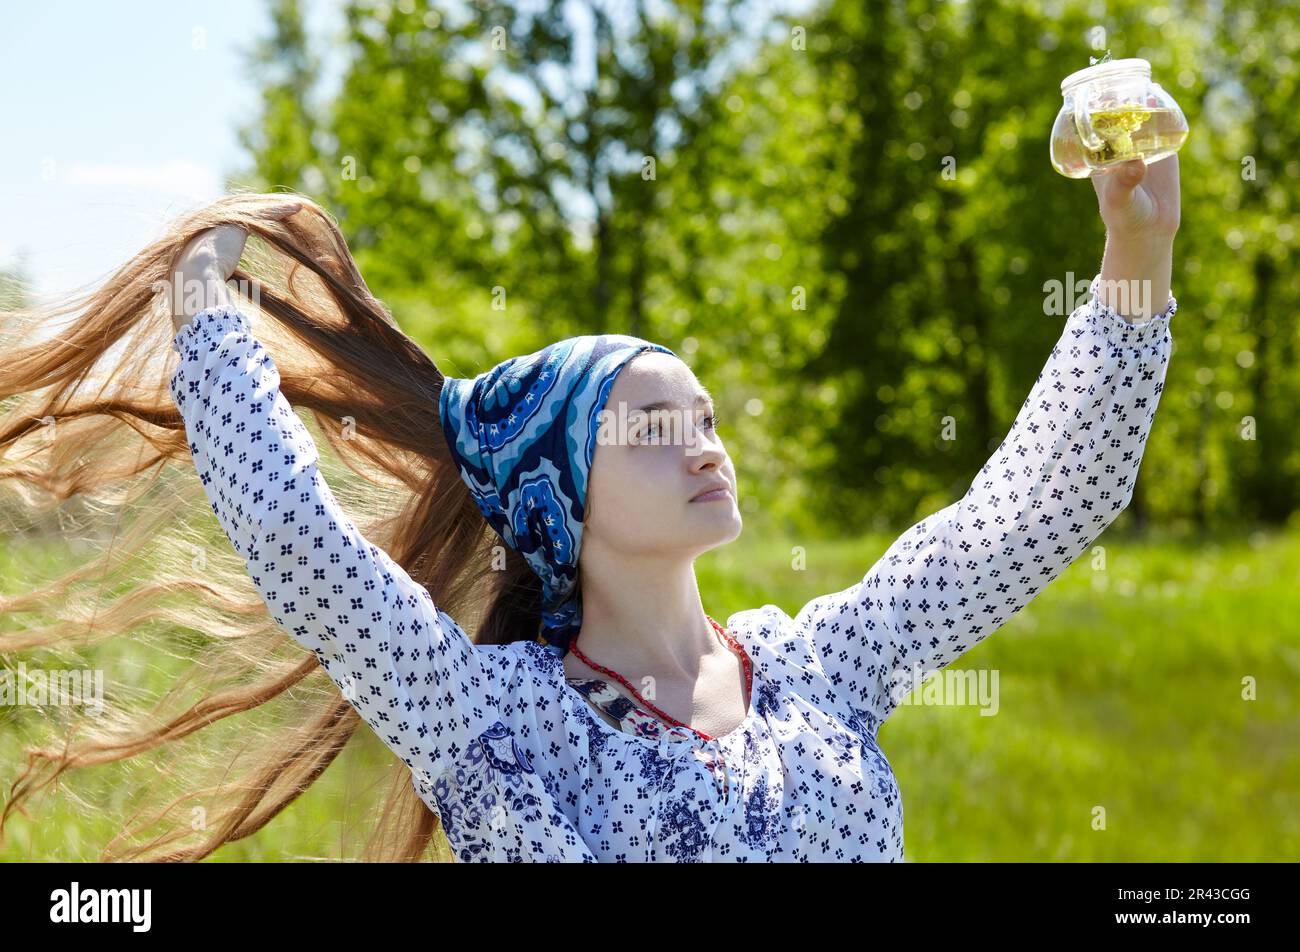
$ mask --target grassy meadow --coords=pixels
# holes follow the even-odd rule
[[[906,861],[1028,860],[1033,861],[1265,861],[1300,858],[1300,533],[1261,533],[1209,540],[1125,538],[1117,528],[1099,541],[1105,548],[1104,571],[1087,552],[1028,607],[949,667],[998,671],[998,713],[987,717],[973,704],[901,705],[880,730],[880,746],[894,767],[903,796]],[[751,531],[696,563],[707,610],[721,620],[734,611],[773,601],[792,613],[811,597],[847,587],[861,577],[892,540],[887,536],[841,541],[761,539]],[[213,860],[336,859],[357,854],[381,797],[387,749],[363,727],[363,732],[309,790],[258,834],[220,849]],[[121,827],[149,774],[113,764],[72,772],[53,795],[37,798],[30,816],[10,820],[0,860],[94,859]],[[118,638],[87,653],[105,670],[106,691],[157,690],[184,668],[181,656]],[[48,709],[0,707],[0,777],[7,797],[31,729]],[[52,570],[68,553],[25,543],[0,554],[0,585],[12,592],[17,580]],[[238,742],[239,724],[219,724],[184,742],[218,746]],[[791,569],[795,545],[805,547],[806,569]],[[1242,699],[1245,678],[1254,678],[1256,699]],[[34,653],[24,656],[29,668],[43,664]]]

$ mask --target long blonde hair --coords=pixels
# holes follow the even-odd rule
[[[258,304],[253,328],[276,362],[285,399],[310,415],[339,460],[365,484],[351,493],[333,476],[332,487],[368,540],[386,550],[477,642],[498,643],[537,637],[541,583],[518,554],[506,549],[506,571],[489,571],[497,538],[482,518],[447,453],[437,413],[443,375],[366,287],[333,216],[305,196],[287,193],[230,195],[185,216],[98,288],[50,304],[0,313],[0,528],[10,539],[25,533],[84,541],[93,557],[57,578],[0,597],[0,658],[32,648],[61,653],[123,635],[158,641],[169,654],[191,643],[183,671],[162,697],[129,704],[127,678],[99,716],[82,714],[47,728],[52,736],[26,750],[26,761],[0,812],[0,843],[12,812],[69,770],[119,761],[146,769],[140,760],[237,714],[260,713],[237,720],[240,747],[253,752],[251,767],[217,742],[183,754],[178,765],[148,773],[144,823],[126,824],[100,854],[105,859],[198,860],[263,828],[322,774],[363,722],[311,654],[274,623],[235,552],[219,532],[193,468],[184,425],[167,387],[173,366],[168,288],[180,251],[200,232],[225,223],[243,227],[251,237],[234,281],[241,307]],[[360,859],[378,860],[450,859],[436,816],[415,794],[407,766],[390,750],[388,794]],[[188,802],[203,807],[204,823],[182,808]],[[50,337],[49,329],[70,316],[73,322]]]

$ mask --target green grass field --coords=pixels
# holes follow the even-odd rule
[[[880,746],[894,767],[903,796],[906,861],[985,860],[1076,861],[1296,861],[1300,853],[1300,534],[1261,534],[1208,541],[1129,539],[1113,532],[1103,536],[1107,567],[1099,572],[1086,552],[1061,578],[1011,621],[951,665],[951,669],[998,671],[998,714],[984,717],[976,705],[901,705],[880,731]],[[792,613],[811,597],[847,587],[862,576],[893,539],[758,541],[749,530],[737,543],[703,557],[697,565],[707,612],[720,619],[737,610],[774,602]],[[309,791],[258,835],[220,849],[214,860],[334,859],[356,853],[378,804],[376,782],[388,753],[367,729]],[[92,859],[117,830],[141,780],[113,765],[78,772],[33,805],[33,820],[12,819],[0,861]],[[177,660],[132,658],[140,649],[125,643],[101,649],[96,659],[109,671],[130,671],[140,686],[172,676]],[[0,711],[0,778],[6,796],[33,711]],[[7,590],[43,553],[13,548],[0,558],[0,583]],[[807,569],[791,569],[793,546],[805,547]],[[1254,679],[1256,700],[1242,699],[1246,678]]]

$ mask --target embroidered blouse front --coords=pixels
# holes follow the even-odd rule
[[[1169,327],[1177,305],[1140,324],[1129,324],[1097,300],[1095,278],[1091,299],[1074,310],[1008,434],[960,499],[903,532],[862,578],[842,591],[813,598],[792,617],[773,603],[732,614],[725,625],[754,664],[750,707],[737,729],[707,742],[688,729],[663,724],[625,699],[618,729],[594,712],[587,698],[619,705],[605,682],[569,681],[557,650],[536,641],[477,646],[404,569],[359,533],[319,473],[315,441],[280,392],[278,370],[240,310],[229,305],[203,310],[173,338],[180,362],[170,381],[199,477],[214,513],[276,622],[309,651],[379,737],[409,766],[415,791],[440,818],[451,846],[461,861],[903,861],[902,798],[889,763],[876,743],[877,731],[911,687],[988,636],[1037,595],[1092,543],[1129,502],[1173,348]]]
[[[656,737],[665,730],[676,726],[664,723],[648,711],[639,706],[605,679],[599,678],[568,677],[567,682],[601,712],[605,713],[617,728],[639,736]]]

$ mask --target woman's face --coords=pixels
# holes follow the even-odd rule
[[[716,431],[712,401],[687,365],[673,355],[652,351],[639,354],[622,366],[604,407],[589,476],[583,549],[591,538],[596,545],[635,554],[679,554],[691,557],[735,539],[742,529],[733,465]],[[695,502],[693,498],[716,485],[725,485],[728,493]]]

